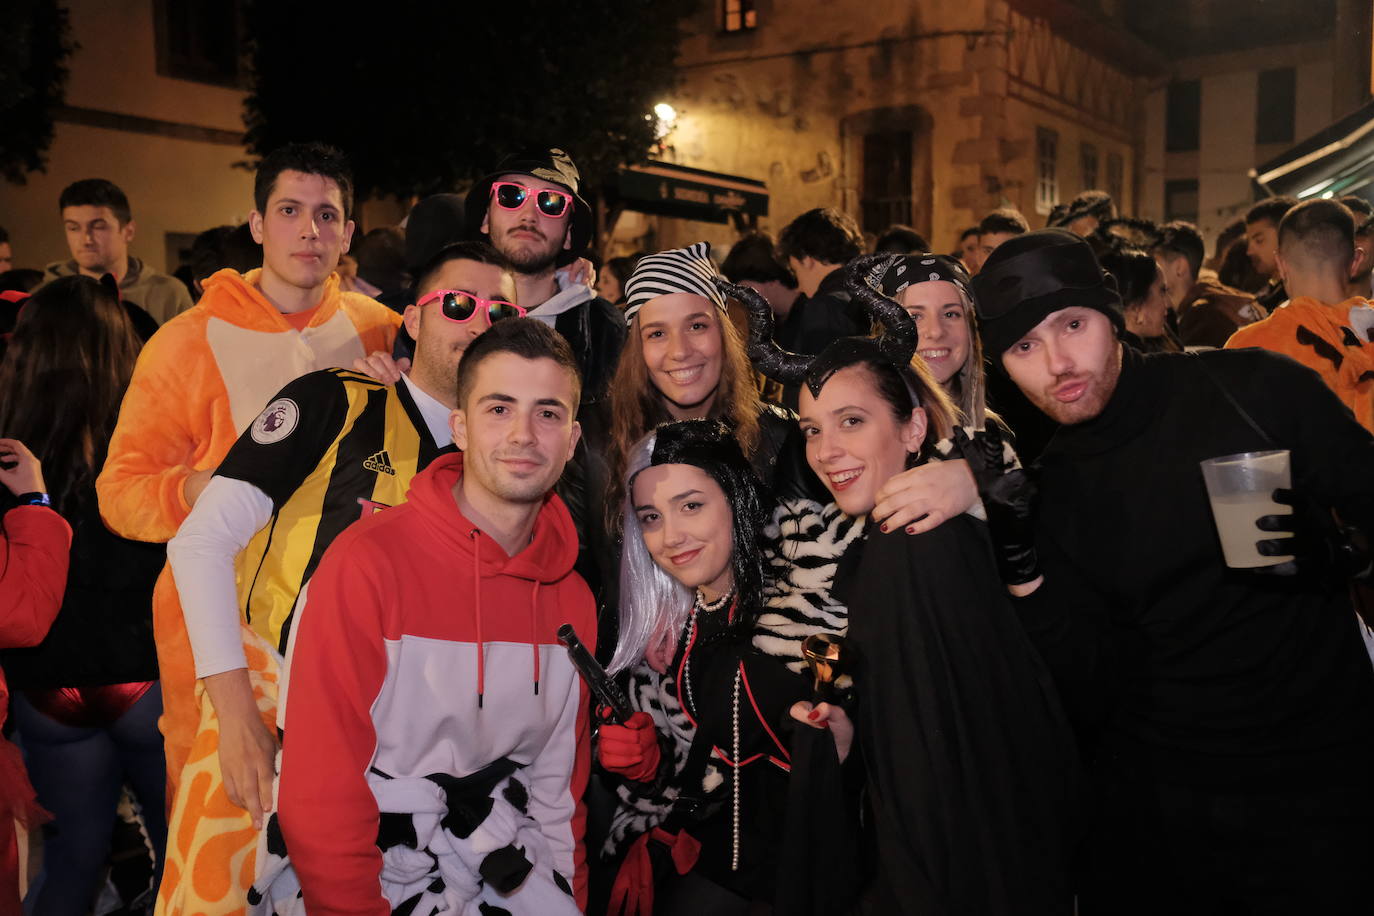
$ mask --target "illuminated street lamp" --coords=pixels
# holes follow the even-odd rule
[[[655,140],[662,142],[675,127],[678,115],[674,107],[666,102],[660,102],[653,106],[653,117],[655,121]]]

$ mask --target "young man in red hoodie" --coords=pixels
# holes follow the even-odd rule
[[[555,637],[559,625],[571,622],[588,641],[595,637],[595,610],[590,591],[573,570],[578,540],[565,504],[550,492],[581,435],[575,416],[581,389],[573,353],[556,331],[533,319],[512,318],[495,325],[470,345],[458,371],[457,407],[449,421],[461,454],[442,456],[414,478],[405,504],[354,524],[334,541],[300,598],[279,708],[284,735],[276,814],[268,823],[260,855],[267,869],[249,900],[278,912],[373,914],[487,909],[544,916],[579,913],[586,900],[581,799],[589,773],[587,691]]]

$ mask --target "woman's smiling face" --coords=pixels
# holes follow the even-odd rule
[[[824,384],[819,395],[814,397],[806,386],[802,387],[799,407],[808,463],[825,484],[842,511],[851,516],[865,515],[876,506],[878,490],[890,479],[905,469],[907,455],[920,449],[927,427],[924,410],[917,408],[905,422],[899,422],[890,403],[878,391],[871,371],[863,366],[850,366],[835,373]]]
[[[669,413],[677,420],[705,416],[717,392],[722,374],[723,350],[722,316],[713,303],[701,296],[690,293],[673,293],[654,298],[643,305],[636,317],[643,356],[652,383],[663,397]]]
[[[733,515],[724,491],[708,474],[693,465],[666,464],[648,467],[635,476],[632,488],[632,504],[640,525],[645,546],[654,562],[685,587],[692,589],[701,587],[708,600],[729,591],[733,584],[731,564],[733,544]]]
[[[910,285],[900,293],[900,303],[916,323],[919,336],[918,353],[929,367],[939,383],[945,386],[964,366],[970,354],[970,332],[964,301],[956,285],[950,281],[935,280]]]

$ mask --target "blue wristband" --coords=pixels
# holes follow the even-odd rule
[[[35,491],[17,495],[17,501],[19,505],[26,505],[51,507],[51,501],[49,495],[45,492]]]

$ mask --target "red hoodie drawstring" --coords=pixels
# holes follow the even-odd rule
[[[538,696],[541,672],[541,661],[538,638],[537,619],[537,597],[540,586],[540,582],[536,580],[533,584],[531,606],[531,642],[533,654],[534,676],[534,695]]]
[[[483,707],[484,688],[485,680],[484,647],[482,631],[482,608],[481,604],[479,544],[477,538],[480,529],[474,528],[468,534],[473,543],[474,606],[476,615],[477,645],[478,680],[477,689],[479,710]]]
[[[485,658],[482,625],[482,612],[480,582],[481,571],[477,537],[480,532],[479,528],[472,528],[468,534],[473,543],[474,606],[476,612],[478,679],[478,709],[483,707],[485,680]],[[533,657],[533,695],[539,695],[541,675],[541,660],[538,637],[538,625],[537,602],[540,582],[536,580],[533,584],[531,603],[531,645]]]

